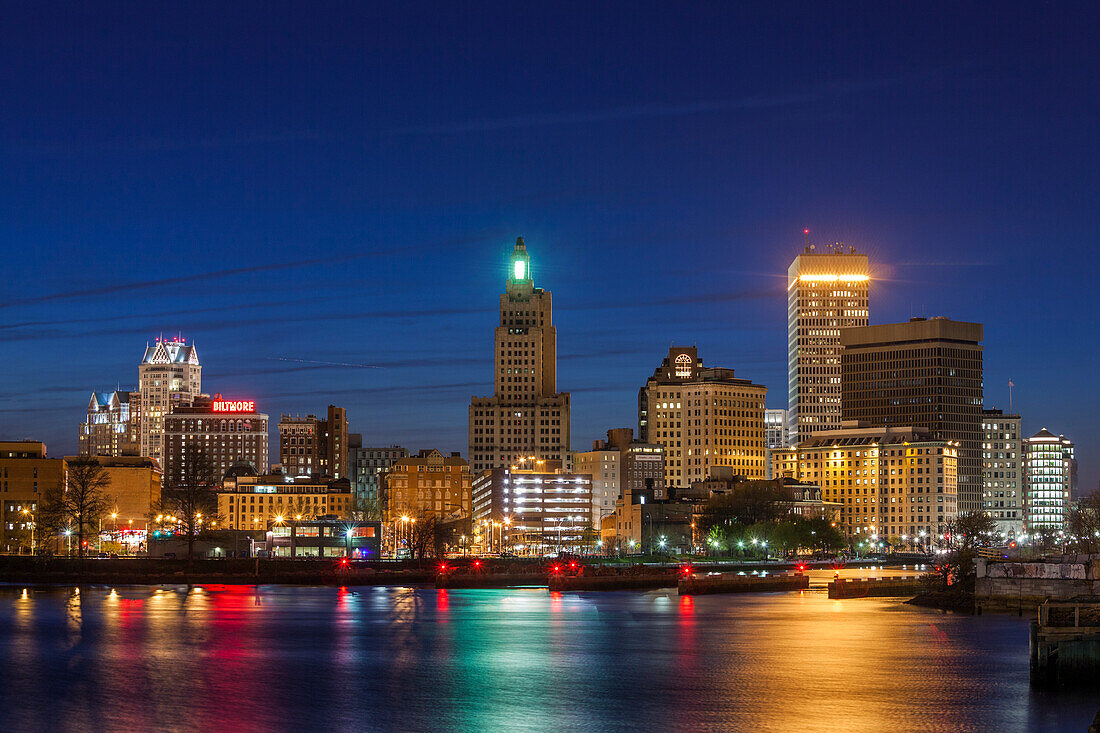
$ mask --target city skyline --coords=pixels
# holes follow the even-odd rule
[[[202,62],[222,50],[235,15],[210,8],[200,30],[185,13],[150,20],[119,13],[107,23],[76,14],[44,22],[34,9],[15,8],[0,61],[22,72],[0,81],[8,143],[0,147],[0,186],[6,201],[0,236],[21,267],[0,300],[0,336],[8,379],[0,395],[0,430],[7,437],[44,439],[55,456],[76,453],[76,430],[91,392],[136,387],[138,350],[157,335],[181,332],[201,350],[206,391],[255,400],[269,416],[343,406],[365,442],[465,451],[468,398],[491,391],[490,333],[512,241],[523,235],[533,248],[535,278],[556,297],[560,389],[573,395],[572,443],[583,447],[612,427],[635,426],[635,392],[671,344],[695,344],[708,359],[768,387],[768,407],[786,407],[786,271],[809,227],[811,243],[852,245],[872,260],[872,324],[936,315],[985,324],[985,406],[1020,413],[1028,436],[1045,427],[1077,444],[1082,490],[1097,486],[1100,431],[1092,419],[1100,394],[1088,370],[1100,348],[1089,336],[1100,315],[1080,302],[1091,286],[1092,206],[1100,191],[1091,158],[1097,63],[1082,18],[1056,9],[1004,8],[994,24],[979,6],[955,8],[949,25],[929,13],[869,10],[858,23],[809,5],[801,15],[701,7],[672,18],[644,5],[634,27],[610,16],[502,9],[473,19],[444,8],[404,21],[383,10],[272,10],[269,30],[295,28],[293,46],[272,53],[263,34],[234,34],[235,51],[211,67]],[[367,44],[348,42],[350,56],[318,51],[384,26],[393,34],[385,65]]]

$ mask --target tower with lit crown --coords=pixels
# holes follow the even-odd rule
[[[174,339],[157,339],[154,345],[146,347],[139,369],[139,413],[141,456],[155,458],[163,469],[164,427],[164,416],[170,413],[173,407],[190,405],[195,397],[201,393],[201,367],[194,344],[187,344],[181,336]]]
[[[552,323],[551,292],[535,287],[531,275],[530,258],[522,238],[517,239],[511,258],[505,292],[500,297],[500,315],[494,341],[494,397],[472,397],[469,413],[469,457],[471,468],[475,475],[492,468],[516,464],[523,459],[560,460],[563,466],[567,465],[569,455],[570,393],[558,393],[556,387],[556,330]]]
[[[841,419],[841,355],[840,328],[869,325],[869,267],[867,255],[855,253],[853,247],[846,250],[839,244],[818,252],[815,246],[807,244],[804,252],[796,256],[788,270],[788,357],[789,435],[792,446],[807,439],[812,432],[839,428]]]

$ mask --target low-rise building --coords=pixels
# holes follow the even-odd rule
[[[468,462],[457,453],[446,456],[434,449],[420,451],[417,456],[397,459],[383,475],[384,520],[389,523],[400,517],[433,516],[441,522],[451,522],[470,516],[472,479]]]
[[[930,545],[958,515],[957,492],[957,444],[953,441],[933,439],[929,430],[911,427],[873,428],[846,420],[838,429],[812,434],[796,447],[772,452],[773,475],[822,486],[823,501],[840,505],[836,524],[852,541],[881,537],[904,544]]]
[[[356,559],[379,560],[381,553],[381,522],[349,520],[332,518],[307,519],[291,519],[273,523],[267,531],[266,548],[272,557],[288,557],[292,558],[309,557],[348,557]]]
[[[503,537],[503,548],[522,554],[541,555],[565,550],[578,551],[596,542],[591,510],[592,502],[591,475],[566,472],[557,460],[539,460],[534,462],[484,471],[473,482],[473,521],[475,527],[487,523],[498,528]]]
[[[366,504],[381,503],[382,491],[382,476],[397,460],[409,457],[409,452],[406,448],[396,445],[382,448],[372,447],[363,447],[361,434],[349,434],[349,478],[356,496]]]
[[[48,489],[64,485],[66,473],[66,463],[64,459],[51,459],[47,457],[46,446],[42,441],[0,441],[0,548],[6,553],[30,552],[35,540],[41,541],[42,537],[34,538],[34,530],[38,510]]]
[[[161,496],[162,473],[155,460],[147,457],[133,456],[96,456],[92,457],[66,457],[66,461],[86,460],[93,461],[101,466],[110,483],[105,492],[110,500],[107,512],[102,521],[103,532],[122,533],[128,531],[143,533],[147,531],[150,517]]]
[[[310,520],[331,515],[338,518],[346,517],[352,506],[352,492],[348,479],[319,479],[272,474],[259,475],[246,465],[238,465],[228,472],[218,493],[218,514],[228,529],[252,531],[263,530],[278,522]]]

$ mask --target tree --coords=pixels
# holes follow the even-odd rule
[[[791,502],[780,481],[768,481],[755,480],[738,483],[729,493],[715,495],[709,498],[703,510],[702,519],[704,527],[708,529],[716,525],[730,526],[735,524],[750,525],[778,520],[786,517],[791,511]]]
[[[364,521],[381,521],[382,517],[382,505],[377,496],[370,496],[356,492],[353,496],[353,503],[350,512],[351,517],[357,520]]]
[[[992,544],[992,538],[996,529],[995,522],[988,516],[981,512],[968,512],[960,515],[954,520],[947,523],[944,530],[944,534],[948,541],[949,547],[961,551],[967,551]]]
[[[1077,506],[1071,509],[1068,524],[1069,534],[1075,538],[1074,544],[1078,552],[1090,554],[1100,552],[1100,492],[1095,492],[1079,499]]]
[[[95,459],[79,459],[68,463],[66,476],[63,484],[48,487],[38,521],[47,527],[63,527],[77,538],[77,554],[81,559],[84,555],[86,534],[95,532],[99,522],[112,502],[107,492],[110,486],[110,476]]]
[[[156,508],[161,524],[169,524],[186,539],[188,563],[193,561],[195,540],[208,535],[218,519],[215,471],[213,462],[203,448],[193,445],[187,445],[182,456],[180,478],[163,489],[161,498]]]
[[[437,522],[434,514],[426,514],[420,511],[411,523],[411,532],[409,546],[411,556],[422,562],[426,557],[431,557],[436,548],[436,544],[439,537],[437,530]]]

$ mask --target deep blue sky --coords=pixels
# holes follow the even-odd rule
[[[182,332],[199,346],[206,391],[256,399],[267,413],[321,411],[329,401],[344,405],[367,442],[465,451],[468,397],[491,392],[491,340],[508,254],[517,234],[527,237],[536,283],[554,292],[560,351],[559,388],[573,392],[573,444],[581,448],[610,427],[636,424],[636,391],[672,342],[697,344],[703,359],[770,386],[768,405],[786,406],[786,305],[783,276],[807,226],[815,243],[841,240],[871,255],[878,277],[872,291],[872,323],[936,314],[986,324],[986,406],[1007,407],[1009,378],[1029,433],[1045,426],[1078,442],[1083,489],[1100,477],[1096,268],[1100,109],[1099,15],[1095,3],[868,4],[714,3],[530,4],[289,3],[57,4],[4,3],[0,49],[0,239],[5,267],[0,294],[0,437],[44,439],[54,455],[75,452],[77,428],[90,391],[134,384],[142,348],[159,333]]]

